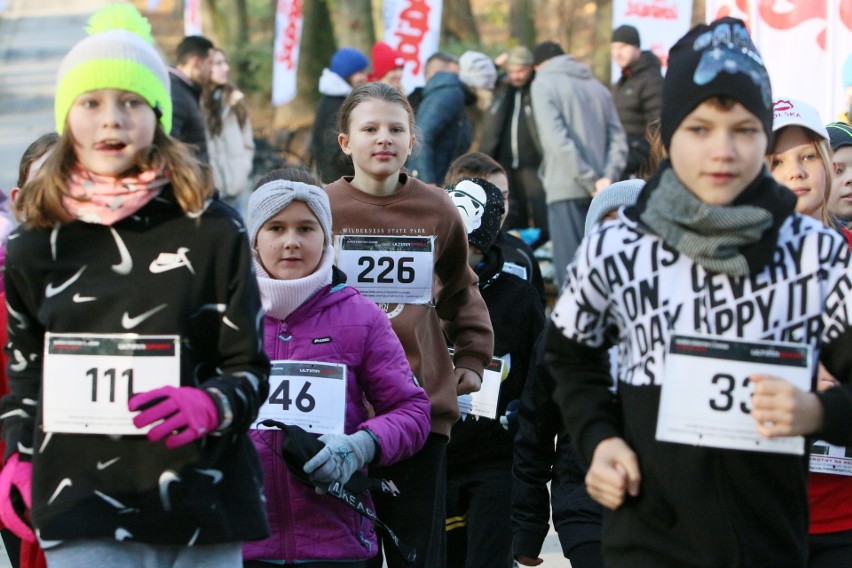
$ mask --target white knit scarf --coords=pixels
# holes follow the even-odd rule
[[[262,304],[265,313],[278,320],[283,320],[325,286],[332,282],[332,274],[334,255],[334,247],[326,246],[317,269],[311,274],[302,278],[283,280],[271,277],[259,261],[257,253],[254,254],[254,264],[261,296]]]

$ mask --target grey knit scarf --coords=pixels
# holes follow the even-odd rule
[[[764,233],[773,223],[773,215],[767,210],[753,205],[725,206],[709,205],[699,199],[682,185],[672,170],[668,169],[662,174],[657,187],[650,195],[646,206],[639,218],[670,246],[684,254],[709,271],[723,273],[733,276],[745,276],[749,274],[749,265],[741,249],[759,241]]]

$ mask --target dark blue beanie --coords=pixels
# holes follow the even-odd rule
[[[852,146],[852,126],[841,122],[832,122],[827,125],[826,128],[828,132],[831,149],[834,151],[843,146]]]
[[[344,47],[335,52],[331,59],[329,69],[336,74],[346,79],[352,75],[360,71],[366,70],[369,65],[369,61],[367,57],[357,49],[350,47]]]
[[[770,79],[768,73],[743,21],[727,17],[707,24],[700,24],[694,27],[673,46],[669,54],[668,67],[663,86],[660,132],[663,144],[667,150],[673,134],[684,118],[706,99],[717,96],[730,97],[738,102],[761,121],[767,140],[772,138],[773,110]]]

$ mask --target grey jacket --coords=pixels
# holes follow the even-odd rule
[[[626,163],[628,149],[626,137],[608,89],[593,76],[591,68],[566,54],[549,59],[539,67],[532,85],[532,105],[544,157],[539,172],[544,186],[548,203],[589,197],[593,193],[596,181],[601,178],[619,179]]]

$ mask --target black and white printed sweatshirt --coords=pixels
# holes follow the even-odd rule
[[[255,451],[246,433],[268,391],[269,364],[262,348],[260,326],[262,312],[245,229],[233,210],[212,200],[198,219],[183,214],[169,186],[134,215],[109,226],[74,221],[47,229],[18,228],[9,238],[5,272],[9,323],[8,372],[11,394],[4,398],[0,410],[7,451],[33,460],[33,492],[32,521],[46,548],[66,539],[105,538],[162,544],[188,545],[241,541],[265,537],[268,532],[262,500],[262,476]],[[59,333],[178,335],[181,341],[180,385],[217,389],[227,397],[234,415],[231,427],[173,451],[144,437],[43,433],[41,392],[44,337],[47,331]]]
[[[807,457],[717,449],[656,441],[655,433],[668,341],[673,332],[811,344],[829,371],[846,385],[818,394],[826,414],[821,438],[843,445],[852,439],[852,359],[850,250],[842,235],[798,214],[776,214],[774,225],[749,255],[765,257],[762,267],[744,278],[712,273],[670,247],[637,221],[643,198],[636,208],[622,211],[618,220],[605,223],[583,241],[568,272],[565,287],[555,306],[548,335],[548,367],[556,380],[555,397],[581,457],[589,465],[598,442],[611,437],[622,437],[637,453],[642,477],[638,498],[628,497],[620,508],[604,515],[603,542],[606,565],[614,568],[719,567],[805,567],[808,525]],[[767,175],[761,175],[740,198],[771,209],[774,202],[788,200],[791,194]],[[619,355],[617,396],[612,394],[607,349],[617,344]]]

